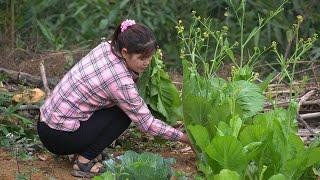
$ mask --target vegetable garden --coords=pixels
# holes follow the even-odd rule
[[[269,43],[264,42],[266,31],[286,9],[288,1],[284,1],[276,7],[250,19],[250,25],[245,16],[253,12],[247,8],[253,5],[250,0],[232,1],[234,0],[223,1],[228,7],[224,13],[226,23],[219,27],[215,19],[197,11],[187,12],[192,16],[187,20],[182,18],[175,21],[179,49],[176,49],[181,67],[170,67],[178,72],[167,72],[166,66],[179,63],[166,61],[166,51],[175,51],[169,47],[159,49],[155,54],[149,67],[139,79],[138,86],[140,94],[156,117],[187,133],[192,142],[192,148],[182,144],[167,141],[141,133],[130,127],[122,137],[105,150],[110,157],[104,162],[108,171],[100,176],[95,176],[93,180],[130,179],[221,179],[236,180],[240,179],[257,180],[317,179],[320,175],[320,149],[319,132],[320,91],[318,79],[320,71],[319,64],[319,41],[316,31],[306,36],[302,34],[306,17],[302,14],[296,15],[291,27],[286,30],[286,47],[279,41],[280,37]],[[51,71],[49,66],[44,67],[44,59],[40,63],[40,70],[34,75],[1,68],[0,85],[0,158],[1,162],[0,173],[5,179],[59,179],[70,178],[66,171],[45,169],[45,167],[70,169],[66,157],[51,156],[42,146],[35,132],[35,123],[39,115],[38,109],[45,97],[42,91],[34,87],[40,87],[48,93],[58,80],[51,76],[47,80],[45,71]],[[62,39],[55,38],[49,27],[37,20],[40,31],[58,50],[62,49]],[[75,63],[71,52],[65,52],[62,57],[71,60],[64,63],[65,72]],[[116,6],[120,9],[127,5],[126,0]],[[309,106],[315,107],[310,113],[302,108]],[[149,4],[145,0],[142,4],[134,3],[135,7]],[[307,78],[303,72],[311,72],[312,78]],[[173,74],[178,74],[178,78],[171,79]],[[262,65],[265,61],[269,70]],[[13,166],[15,171],[7,170]],[[275,60],[270,63],[265,59]],[[229,26],[228,21],[235,22]],[[165,38],[167,34],[159,34]]]

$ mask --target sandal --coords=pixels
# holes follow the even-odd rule
[[[77,158],[78,160],[78,156],[80,155],[76,154],[70,154],[72,155],[67,155],[68,159],[70,163],[74,163]]]
[[[102,152],[101,154],[100,154],[95,158],[98,162],[103,163],[103,161],[106,161],[104,160],[109,159],[109,157],[107,153]],[[70,154],[72,155],[67,155],[67,157],[70,163],[75,163],[76,159],[77,160],[79,156],[78,154]]]
[[[95,159],[92,160],[87,163],[81,163],[77,158],[74,163],[78,166],[79,170],[75,169],[71,171],[71,175],[76,176],[74,177],[91,178],[95,176],[99,175],[104,172],[105,172],[105,170],[104,166],[97,168],[99,169],[98,172],[93,172],[91,171],[92,167],[98,163],[99,162]]]

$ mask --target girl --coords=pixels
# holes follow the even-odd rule
[[[75,65],[63,78],[46,100],[40,109],[40,120],[38,123],[38,132],[40,139],[44,145],[50,152],[61,155],[78,154],[73,166],[72,176],[91,177],[104,171],[102,164],[98,161],[101,159],[101,152],[128,128],[129,124],[133,121],[141,131],[147,132],[153,135],[161,136],[166,139],[175,140],[189,144],[190,142],[186,135],[180,131],[172,127],[153,117],[144,101],[139,95],[135,83],[139,74],[143,72],[148,66],[157,47],[154,35],[147,27],[141,24],[136,24],[134,20],[125,20],[118,26],[113,35],[111,42],[103,42],[96,47]]]

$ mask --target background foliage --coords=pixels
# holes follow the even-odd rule
[[[148,26],[154,31],[161,47],[164,51],[165,61],[170,67],[180,67],[178,47],[179,47],[177,33],[175,28],[176,24],[180,19],[188,23],[191,19],[191,11],[196,10],[201,17],[212,17],[214,26],[219,30],[223,26],[227,26],[232,30],[230,38],[238,39],[240,28],[237,28],[237,20],[234,15],[229,12],[232,10],[228,0],[204,1],[206,0],[184,0],[176,1],[164,0],[160,1],[144,0],[89,0],[69,1],[49,0],[51,1],[37,0],[0,0],[0,44],[0,48],[10,47],[27,49],[35,52],[44,51],[49,49],[54,50],[81,48],[91,48],[100,41],[100,37],[110,37],[116,25],[126,18],[131,18]],[[297,15],[302,15],[304,19],[301,29],[302,37],[308,37],[320,29],[319,16],[320,6],[316,0],[293,0],[285,5],[283,12],[274,19],[269,24],[263,31],[258,33],[264,36],[257,35],[251,46],[265,46],[276,40],[279,44],[281,50],[284,51],[289,48],[292,37],[291,27],[294,22]],[[266,0],[258,1],[248,0],[246,6],[246,27],[245,32],[249,34],[252,27],[256,26],[257,18],[257,13],[264,17],[268,14],[270,10],[274,9],[280,5],[281,1],[273,0]],[[317,58],[320,56],[319,49],[315,48],[313,52],[312,58]],[[233,0],[234,4],[239,4],[239,0]]]

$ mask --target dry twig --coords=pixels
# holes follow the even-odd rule
[[[49,96],[51,92],[50,91],[50,87],[49,89],[48,82],[46,76],[44,64],[44,60],[41,60],[40,64],[39,64],[41,76],[44,88],[47,96]]]
[[[20,105],[18,108],[18,110],[38,110],[39,108],[39,106],[37,105]]]
[[[315,134],[316,134],[308,124],[304,120],[299,113],[300,108],[302,104],[314,94],[315,94],[316,91],[314,90],[312,90],[310,91],[301,97],[301,98],[298,105],[297,112],[297,120],[304,125],[306,129],[308,129],[310,133]]]
[[[318,88],[320,88],[320,86],[317,76],[317,75],[315,68],[316,70],[316,66],[313,62],[312,67],[312,69],[315,80],[316,83]]]

